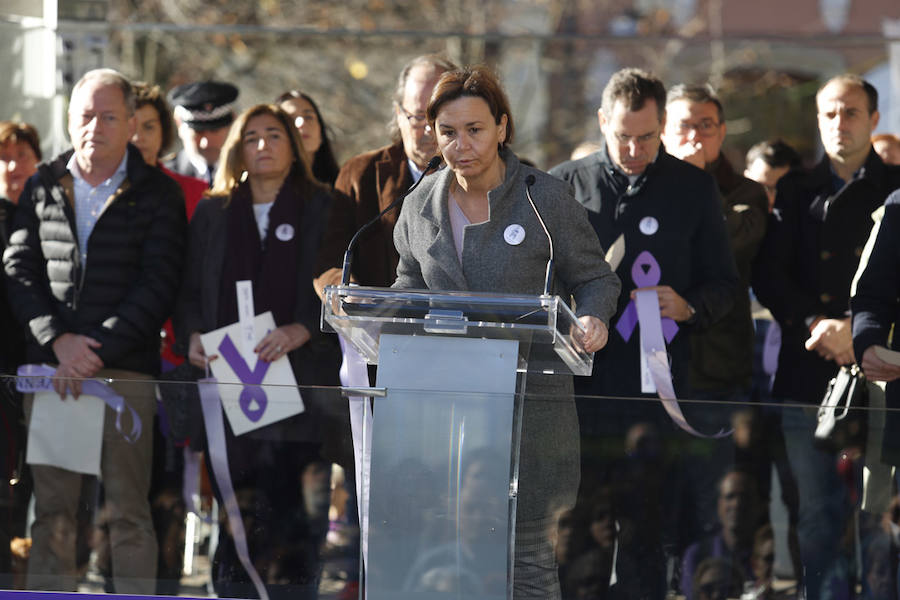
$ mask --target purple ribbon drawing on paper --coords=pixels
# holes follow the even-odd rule
[[[632,279],[637,288],[654,286],[658,285],[661,277],[661,270],[657,261],[649,251],[643,251],[636,258],[631,269]],[[630,339],[639,320],[636,306],[634,300],[630,300],[616,326],[617,330],[626,342]],[[661,319],[662,328],[666,343],[670,343],[679,329],[675,321],[667,317]]]
[[[254,423],[259,421],[265,413],[268,401],[265,391],[261,385],[270,365],[269,362],[258,359],[252,372],[230,338],[226,333],[218,348],[220,353],[244,385],[239,398],[239,406],[248,419]]]

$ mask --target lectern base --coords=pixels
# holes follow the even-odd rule
[[[373,429],[366,588],[367,600],[476,598],[498,600],[510,597],[511,535],[515,527],[515,502],[510,493],[510,482],[514,474],[513,442],[518,341],[385,334],[381,335],[377,386],[388,389],[386,398],[376,399]]]

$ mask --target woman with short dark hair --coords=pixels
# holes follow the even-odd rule
[[[136,122],[136,131],[131,141],[140,151],[146,163],[158,167],[178,183],[184,193],[187,218],[191,218],[198,203],[208,187],[206,181],[177,173],[164,167],[160,159],[171,146],[175,138],[175,129],[174,118],[161,90],[158,86],[137,82],[133,86],[136,108],[135,112]]]
[[[0,121],[0,199],[4,199],[16,205],[24,187],[25,183],[37,170],[37,166],[42,157],[39,137],[35,128],[31,124],[9,121]]]
[[[444,72],[434,89],[426,113],[447,168],[427,178],[405,199],[393,236],[400,258],[394,287],[409,289],[460,290],[458,281],[465,281],[465,291],[542,295],[549,254],[548,241],[541,218],[553,239],[556,270],[551,293],[576,300],[578,317],[585,329],[578,341],[588,353],[601,349],[607,341],[607,323],[614,313],[621,283],[606,262],[584,208],[575,201],[567,184],[537,169],[523,165],[508,147],[515,131],[508,101],[496,77],[484,66]],[[575,409],[572,375],[528,374],[520,455],[514,574],[514,598],[560,598],[557,567],[549,532],[555,528],[554,512],[574,505],[579,479],[579,428]],[[526,198],[528,187],[535,203],[534,209]]]

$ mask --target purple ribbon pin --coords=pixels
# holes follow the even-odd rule
[[[661,270],[657,261],[649,251],[643,251],[638,255],[633,264],[631,270],[632,280],[637,288],[657,286],[661,277]],[[626,307],[616,326],[617,330],[627,343],[639,321],[635,303],[632,299]],[[666,342],[670,343],[678,331],[678,327],[675,321],[667,317],[661,319],[662,329]]]
[[[254,423],[259,421],[265,413],[267,405],[267,396],[261,384],[271,363],[257,359],[255,367],[251,370],[227,334],[226,333],[218,349],[220,353],[244,385],[239,398],[239,406],[248,419]],[[256,408],[252,407],[254,399],[257,404]]]

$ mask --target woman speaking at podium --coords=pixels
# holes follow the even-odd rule
[[[555,276],[551,293],[575,298],[578,319],[587,328],[581,341],[585,351],[594,352],[606,345],[609,320],[614,314],[621,284],[604,259],[601,247],[582,206],[576,202],[565,183],[541,171],[522,164],[508,148],[515,132],[508,100],[496,77],[485,67],[477,66],[444,73],[434,88],[426,113],[429,126],[434,130],[439,150],[448,168],[428,178],[405,200],[393,236],[400,258],[394,288],[471,291],[538,295],[544,291],[550,244],[554,247]],[[573,395],[572,375],[528,375],[521,441],[514,574],[514,598],[560,598],[555,559],[549,533],[555,529],[553,514],[574,504],[579,481],[579,430]]]

